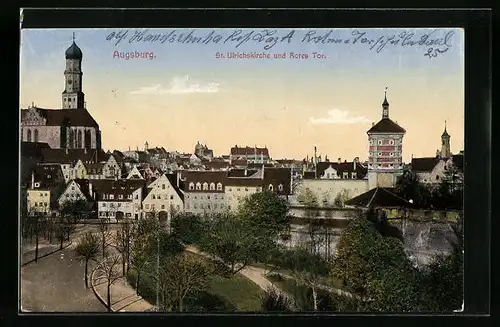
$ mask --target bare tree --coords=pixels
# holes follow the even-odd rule
[[[119,267],[120,255],[112,255],[106,259],[100,264],[96,270],[97,276],[99,278],[105,278],[107,285],[107,308],[110,313],[112,311],[111,306],[111,286],[118,280],[123,277],[122,276],[119,271]]]
[[[130,261],[130,250],[131,236],[132,230],[130,222],[124,220],[120,225],[120,229],[116,230],[113,236],[113,241],[112,246],[114,246],[120,254],[122,259],[122,270],[123,276],[127,276],[126,275]]]
[[[109,218],[105,217],[107,218],[100,218],[98,224],[98,229],[100,237],[101,244],[102,256],[104,259],[106,256],[106,249],[108,245],[107,241],[108,239],[111,235],[111,231],[109,227]]]
[[[78,256],[84,261],[85,265],[85,285],[88,289],[88,264],[90,260],[96,260],[97,256],[99,252],[99,239],[97,235],[91,232],[87,232],[79,241],[75,249]]]

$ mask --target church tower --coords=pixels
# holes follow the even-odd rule
[[[386,90],[382,108],[382,118],[377,124],[373,124],[371,128],[367,131],[369,144],[368,178],[369,190],[378,187],[394,187],[398,176],[402,174],[403,167],[402,154],[403,137],[406,131],[395,122],[389,118],[389,103],[387,99],[387,92]]]
[[[81,49],[76,44],[74,40],[74,32],[73,35],[73,44],[65,51],[66,63],[66,67],[64,72],[65,80],[65,88],[62,94],[62,109],[70,109],[83,108],[85,107],[84,98],[84,94],[82,90],[82,77],[83,73],[81,69],[81,64],[83,55]]]
[[[446,120],[445,123],[445,128],[443,134],[441,135],[441,139],[442,143],[440,156],[442,157],[440,158],[447,158],[451,157],[451,153],[450,140],[451,136],[447,133],[446,124]]]

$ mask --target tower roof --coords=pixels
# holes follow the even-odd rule
[[[371,129],[367,131],[368,134],[375,133],[404,133],[407,131],[389,118],[383,118],[376,124],[370,128]]]
[[[82,59],[83,55],[81,50],[76,44],[73,39],[73,42],[71,46],[67,49],[65,53],[66,59]]]

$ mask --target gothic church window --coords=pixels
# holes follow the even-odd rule
[[[31,142],[31,130],[28,129],[27,134],[27,141],[30,142]]]
[[[77,148],[82,148],[82,134],[81,130],[78,130],[77,133]]]

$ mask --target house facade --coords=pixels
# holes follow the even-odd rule
[[[179,187],[180,178],[179,178],[178,174],[163,174],[147,186],[145,196],[142,202],[143,212],[146,214],[155,212],[160,216],[164,214],[169,221],[174,213],[184,211],[184,195]]]
[[[197,214],[206,214],[222,212],[226,210],[226,202],[225,192],[227,172],[225,171],[201,171],[185,170],[180,173],[180,177],[183,183],[184,199],[184,211]]]
[[[91,196],[95,198],[98,218],[106,218],[114,221],[124,219],[133,219],[137,220],[141,217],[142,207],[142,200],[145,186],[145,182],[142,180],[126,180],[122,179],[118,180],[108,179],[103,179],[99,180],[89,180]]]

